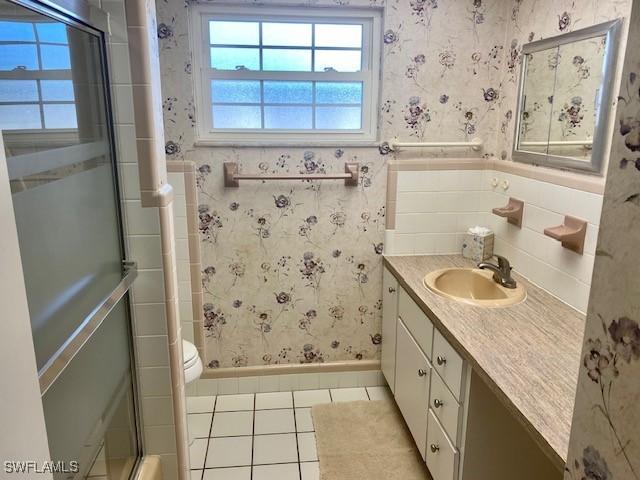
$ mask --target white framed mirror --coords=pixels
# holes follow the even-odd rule
[[[515,137],[512,155],[515,161],[594,174],[602,175],[603,159],[606,154],[607,132],[610,125],[619,33],[622,20],[618,19],[558,36],[525,44],[522,53],[522,64],[519,82]]]

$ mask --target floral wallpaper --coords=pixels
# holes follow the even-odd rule
[[[308,363],[379,358],[381,335],[381,289],[383,240],[385,226],[386,160],[393,156],[385,145],[366,148],[346,148],[338,144],[331,148],[207,148],[194,146],[194,109],[188,22],[189,1],[157,0],[167,159],[190,159],[198,164],[199,224],[203,262],[205,362],[209,368],[290,363]],[[503,27],[507,14],[501,0],[447,2],[439,0],[373,0],[245,1],[247,5],[277,4],[346,7],[384,8],[383,77],[379,126],[381,139],[452,140],[495,137],[495,117],[499,96],[497,77],[503,62]],[[360,185],[356,188],[346,188],[342,182],[294,182],[242,183],[238,189],[222,188],[222,162],[235,160],[245,172],[321,172],[342,171],[345,161],[360,162]],[[453,156],[474,155],[459,150]]]
[[[211,368],[287,363],[324,362],[380,358],[381,284],[387,160],[416,154],[390,152],[385,140],[461,141],[480,137],[486,141],[485,156],[510,157],[521,47],[526,42],[627,15],[631,1],[563,0],[458,0],[241,0],[237,2],[258,8],[262,5],[314,6],[384,8],[382,82],[379,115],[379,145],[351,149],[338,144],[329,148],[263,148],[195,147],[194,142],[195,112],[188,19],[190,0],[156,0],[167,159],[193,161],[198,164],[199,228],[202,245],[206,365]],[[237,189],[222,188],[222,162],[235,160],[245,172],[341,172],[345,161],[359,161],[361,178],[358,188],[346,188],[339,182],[292,182],[244,183]],[[430,155],[456,157],[477,155],[471,150],[434,150]]]
[[[640,123],[640,52],[636,47],[640,42],[640,6],[636,2],[630,24],[629,39],[617,111],[617,126],[613,139],[588,314],[570,448],[565,480],[631,480],[640,478],[640,409],[637,402],[640,397],[640,296],[640,258],[637,247],[640,242]]]

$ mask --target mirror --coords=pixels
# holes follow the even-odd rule
[[[513,159],[517,161],[550,167],[582,171],[600,175],[607,146],[606,139],[612,108],[599,108],[611,105],[618,36],[621,21],[618,20],[523,45],[522,65],[518,99],[518,107]]]

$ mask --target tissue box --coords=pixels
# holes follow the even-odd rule
[[[462,255],[476,262],[481,262],[492,257],[493,256],[494,240],[494,234],[488,229],[471,229],[465,234],[462,249]]]

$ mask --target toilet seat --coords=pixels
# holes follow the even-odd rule
[[[196,347],[191,343],[183,339],[183,365],[185,376],[185,383],[189,383],[199,378],[203,370],[203,366]]]
[[[183,359],[184,369],[188,368],[196,363],[199,357],[196,347],[190,342],[183,340]]]

